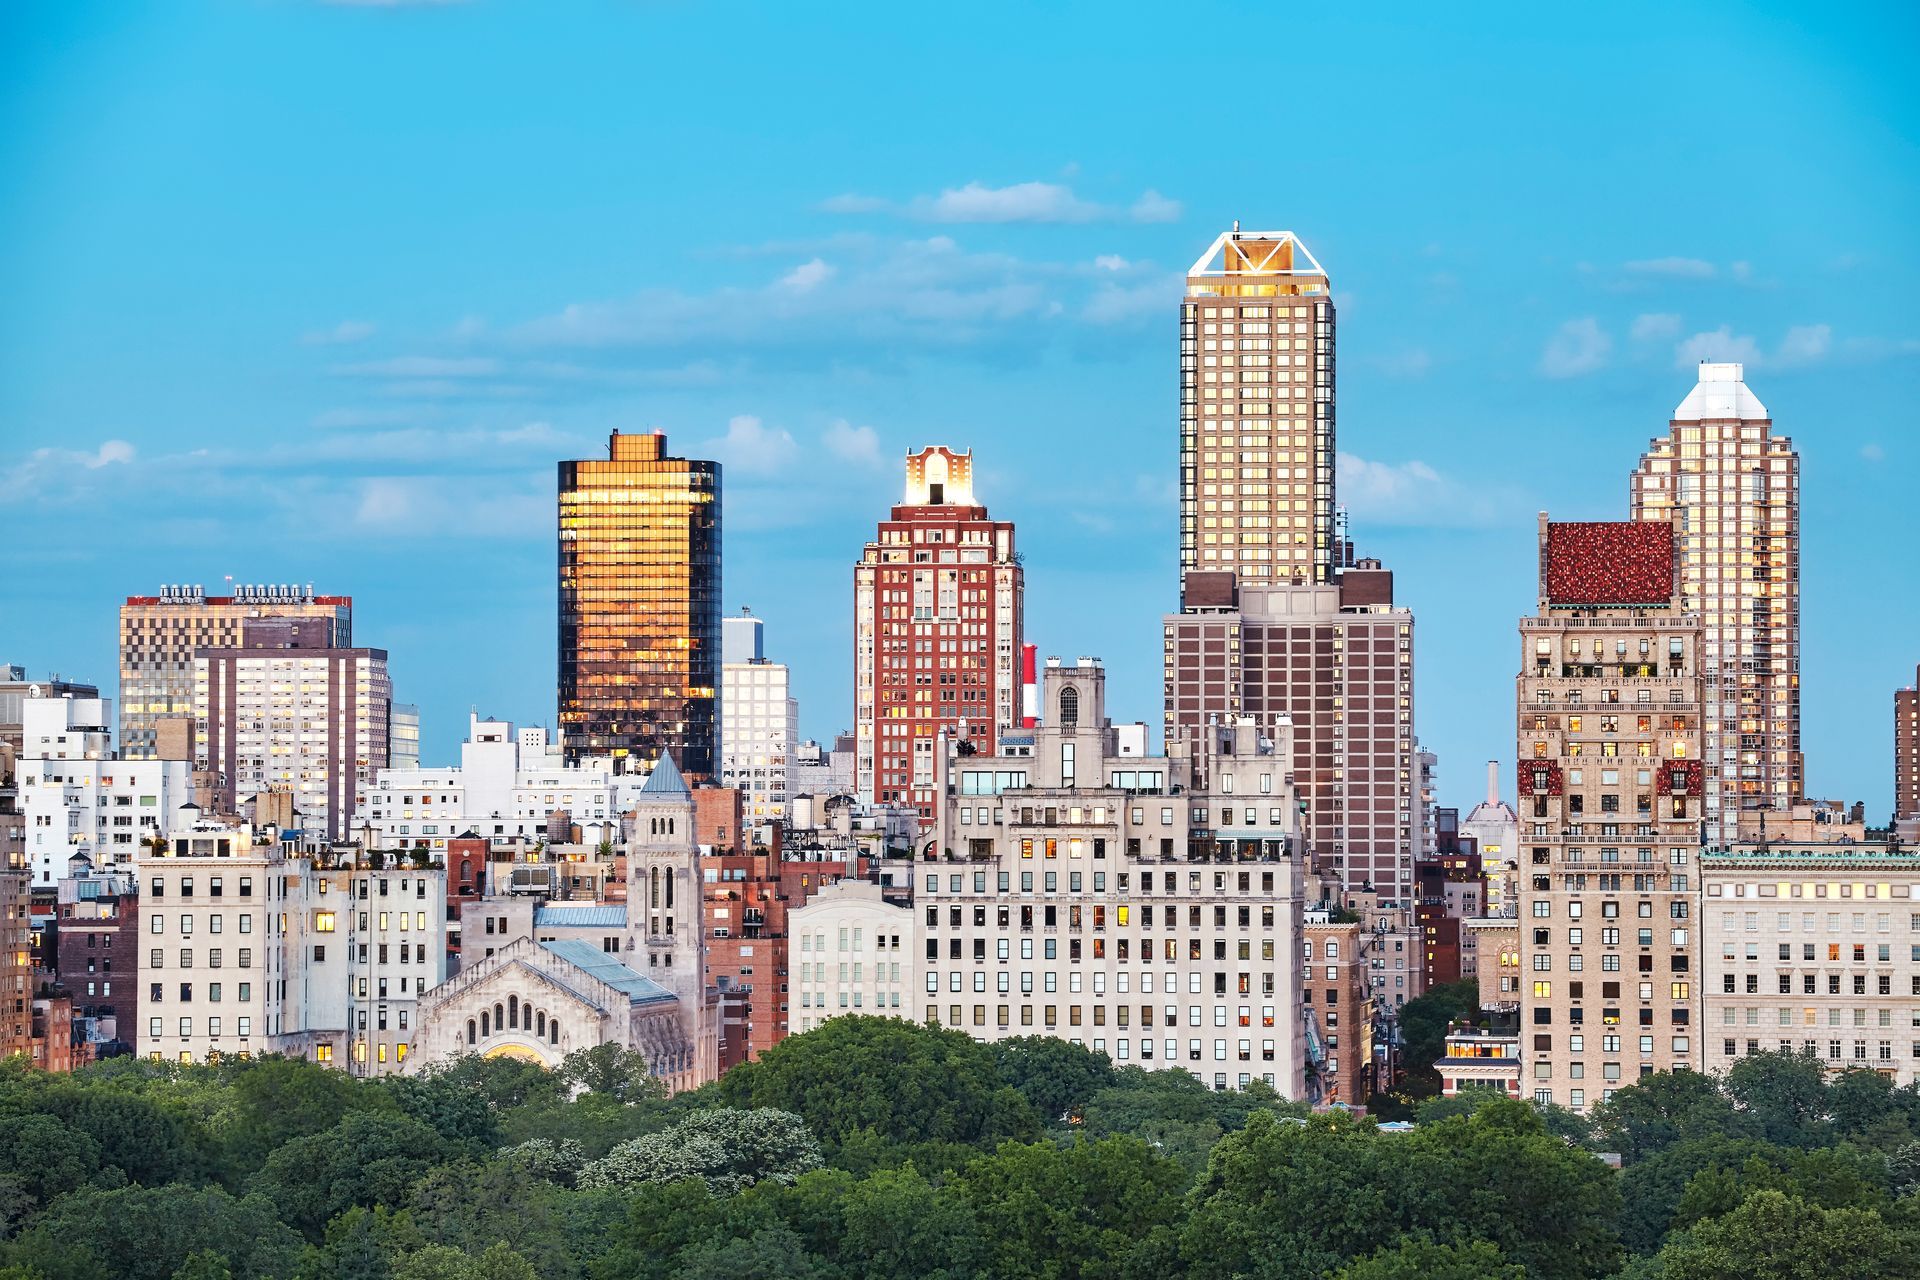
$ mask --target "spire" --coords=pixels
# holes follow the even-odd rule
[[[1489,807],[1497,806],[1500,802],[1499,787],[1499,773],[1500,765],[1498,760],[1488,760],[1487,765],[1487,787],[1486,802]]]
[[[663,751],[640,790],[640,794],[652,796],[690,796],[690,792],[670,752]]]

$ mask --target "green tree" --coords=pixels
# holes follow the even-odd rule
[[[1113,1064],[1104,1052],[1095,1052],[1073,1042],[1049,1036],[1022,1036],[995,1042],[991,1048],[1000,1077],[1024,1096],[1045,1123],[1054,1124],[1075,1113],[1114,1077]]]
[[[1685,1071],[1657,1073],[1616,1091],[1592,1110],[1593,1142],[1598,1149],[1618,1152],[1627,1163],[1644,1158],[1680,1141],[1718,1136],[1757,1136],[1753,1123],[1737,1111],[1717,1080],[1704,1073]]]
[[[1622,1208],[1619,1221],[1624,1245],[1634,1253],[1650,1255],[1658,1250],[1669,1232],[1681,1200],[1694,1176],[1711,1167],[1740,1167],[1753,1155],[1777,1152],[1778,1148],[1751,1138],[1733,1138],[1717,1135],[1678,1142],[1624,1167],[1620,1177]]]
[[[605,1157],[582,1168],[577,1178],[582,1187],[630,1187],[640,1183],[672,1181],[690,1177],[703,1179],[715,1193],[732,1193],[763,1180],[789,1183],[822,1164],[819,1145],[797,1115],[772,1109],[740,1110],[722,1108],[694,1114],[670,1129],[620,1144]]]
[[[1135,1242],[1173,1227],[1180,1217],[1185,1173],[1175,1162],[1159,1157],[1139,1139],[1118,1137],[1066,1146],[1007,1144],[969,1166],[957,1184],[989,1246],[989,1273],[1007,1280],[1101,1280],[1128,1275]]]
[[[531,1264],[503,1242],[496,1242],[476,1258],[460,1249],[442,1245],[428,1245],[409,1255],[393,1269],[393,1280],[540,1280]]]
[[[702,1243],[682,1251],[673,1280],[829,1280],[830,1272],[815,1255],[808,1251],[793,1232],[780,1225],[756,1230],[752,1234],[720,1242]]]
[[[100,1171],[100,1144],[88,1133],[76,1130],[52,1116],[43,1114],[23,1114],[0,1117],[0,1177],[17,1189],[23,1200],[18,1209],[24,1213],[43,1207],[56,1196],[88,1184]]]
[[[179,1268],[173,1273],[172,1280],[232,1280],[232,1272],[225,1259],[220,1255],[208,1250],[202,1250],[189,1255]]]
[[[1526,1280],[1526,1268],[1506,1261],[1497,1247],[1485,1241],[1473,1241],[1463,1244],[1444,1244],[1416,1237],[1352,1263],[1334,1273],[1330,1280]]]
[[[1529,1104],[1499,1098],[1470,1114],[1419,1127],[1413,1134],[1380,1138],[1389,1145],[1395,1200],[1403,1229],[1426,1231],[1439,1241],[1487,1240],[1536,1280],[1578,1280],[1610,1274],[1622,1260],[1617,1225],[1621,1205],[1616,1174],[1597,1158],[1550,1135]]]
[[[1397,1021],[1404,1047],[1403,1058],[1406,1066],[1401,1088],[1410,1097],[1415,1099],[1436,1096],[1441,1090],[1440,1075],[1433,1065],[1444,1054],[1446,1029],[1453,1021],[1477,1016],[1480,1007],[1477,981],[1470,979],[1433,986],[1420,996],[1405,1003],[1399,1010]]]
[[[1688,1182],[1675,1209],[1671,1225],[1682,1228],[1706,1218],[1717,1217],[1738,1208],[1755,1190],[1775,1190],[1828,1209],[1847,1207],[1881,1210],[1890,1203],[1881,1185],[1884,1175],[1884,1163],[1851,1150],[1800,1151],[1776,1147],[1751,1154],[1742,1164],[1715,1164],[1697,1172]]]
[[[592,1093],[626,1104],[656,1100],[666,1095],[663,1083],[651,1073],[646,1057],[642,1054],[610,1042],[571,1052],[562,1062],[556,1073],[564,1081]]]
[[[838,1017],[811,1031],[784,1040],[758,1058],[734,1068],[718,1083],[719,1096],[727,1105],[742,1108],[772,1108],[798,1114],[831,1150],[865,1129],[890,1143],[955,1142],[987,1145],[1004,1138],[1028,1139],[1038,1135],[1040,1125],[1028,1101],[1000,1078],[991,1048],[960,1032],[921,1026],[892,1018]]]
[[[301,1254],[299,1237],[278,1219],[269,1199],[252,1195],[239,1200],[216,1188],[194,1189],[178,1185],[154,1188],[82,1189],[58,1199],[13,1248],[9,1260],[37,1270],[48,1280],[168,1280],[196,1254],[210,1253],[223,1260],[236,1280],[291,1276]]]
[[[1768,1189],[1754,1193],[1732,1213],[1702,1222],[1678,1236],[1661,1250],[1648,1274],[1658,1280],[1909,1280],[1920,1273],[1920,1251],[1912,1238],[1903,1238],[1878,1213],[1857,1208],[1828,1209]]]
[[[914,1168],[882,1170],[847,1187],[835,1206],[840,1227],[837,1241],[814,1250],[837,1258],[846,1280],[967,1280],[979,1274],[985,1246],[975,1222],[961,1197],[951,1190],[934,1188]],[[805,1181],[833,1175],[809,1174]]]
[[[429,1068],[418,1076],[392,1076],[383,1083],[392,1095],[400,1112],[429,1126],[449,1141],[464,1143],[477,1154],[498,1145],[500,1134],[496,1112],[486,1095],[445,1070]]]
[[[1296,1125],[1268,1113],[1255,1113],[1240,1132],[1225,1136],[1212,1150],[1204,1175],[1188,1195],[1188,1215],[1179,1230],[1179,1254],[1192,1280],[1309,1280],[1392,1244],[1399,1230],[1393,1202],[1393,1154],[1372,1127],[1342,1118],[1318,1118]]]
[[[1818,1146],[1830,1140],[1831,1128],[1827,1118],[1827,1088],[1823,1063],[1809,1051],[1801,1053],[1775,1052],[1742,1057],[1730,1068],[1725,1077],[1725,1092],[1756,1127],[1758,1137],[1782,1146]]]
[[[302,1060],[269,1055],[252,1060],[232,1079],[227,1148],[236,1169],[246,1174],[260,1168],[274,1151],[292,1139],[320,1133],[338,1125],[349,1110],[393,1105],[392,1100],[380,1090],[366,1088],[342,1071]]]
[[[442,1139],[434,1130],[409,1117],[389,1113],[351,1112],[332,1128],[318,1134],[292,1139],[274,1151],[250,1185],[277,1204],[285,1221],[318,1242],[329,1219],[351,1207],[401,1204],[412,1184],[446,1153]]]

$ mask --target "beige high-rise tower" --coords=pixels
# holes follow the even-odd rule
[[[1672,415],[1668,436],[1653,439],[1631,481],[1634,519],[1677,524],[1682,588],[1688,609],[1700,615],[1703,631],[1702,673],[1705,684],[1704,745],[1707,837],[1721,843],[1737,837],[1739,810],[1784,809],[1803,795],[1803,764],[1800,741],[1799,522],[1798,458],[1788,437],[1772,434],[1770,413],[1744,382],[1741,364],[1702,363],[1697,384]]]
[[[1335,563],[1334,309],[1327,274],[1292,232],[1242,232],[1238,225],[1219,236],[1189,271],[1181,311],[1181,571],[1234,571],[1241,586],[1331,582]]]
[[[1700,621],[1682,605],[1676,533],[1650,522],[1554,523],[1541,513],[1539,611],[1520,622],[1521,656],[1516,708],[1520,875],[1516,944],[1523,1093],[1580,1111],[1655,1071],[1698,1069],[1698,949],[1693,920],[1704,784],[1700,755]]]

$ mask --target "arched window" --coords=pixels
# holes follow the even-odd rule
[[[547,1018],[544,1010],[535,1012],[535,1027],[536,1035],[545,1035],[547,1028]]]
[[[476,1021],[472,1019],[468,1019],[466,1025],[466,1040],[467,1044],[472,1045],[476,1043],[477,1037]]]
[[[488,1012],[483,1010],[480,1016],[480,1033],[483,1038],[487,1037],[491,1035],[491,1029],[490,1016]]]
[[[504,1031],[506,1024],[504,1016],[504,1010],[501,1004],[495,1003],[492,1011],[494,1027],[497,1032]]]
[[[550,1043],[557,1046],[560,1042],[560,1028],[557,1018],[549,1022],[549,1029]]]
[[[514,1028],[520,1028],[520,1011],[517,995],[510,995],[508,1002],[508,1026]]]
[[[1079,697],[1077,690],[1070,686],[1062,691],[1059,700],[1060,724],[1065,725],[1074,725],[1078,723]]]

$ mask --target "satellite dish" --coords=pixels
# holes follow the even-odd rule
[[[28,686],[27,696],[31,698],[38,698],[42,696],[42,690],[40,686],[36,684]]]

